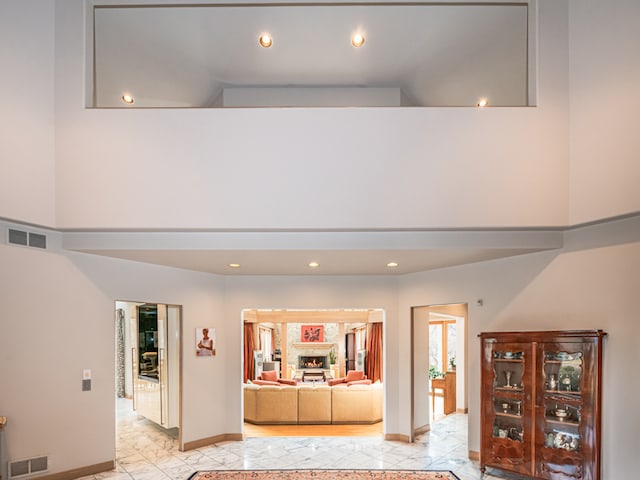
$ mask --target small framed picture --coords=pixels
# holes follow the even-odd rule
[[[210,327],[197,327],[196,330],[196,355],[200,357],[210,357],[216,355],[215,344],[215,329]]]
[[[324,342],[324,325],[303,325],[301,328],[301,342]]]

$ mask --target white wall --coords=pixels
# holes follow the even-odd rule
[[[565,225],[568,217],[568,122],[566,2],[540,1],[539,108],[407,108],[171,109],[85,109],[77,92],[84,92],[83,2],[71,0],[57,4],[58,15],[65,27],[56,29],[56,98],[71,100],[56,102],[56,155],[57,177],[56,202],[59,227],[168,228],[425,227]],[[139,188],[127,188],[125,194],[114,196],[124,177],[138,179]]]
[[[640,260],[638,218],[569,232],[565,249],[398,277],[263,276],[259,277],[223,277],[83,254],[46,252],[35,249],[0,245],[0,304],[4,305],[0,341],[0,377],[9,388],[0,389],[0,404],[11,421],[5,433],[9,459],[20,459],[44,453],[51,455],[54,472],[113,460],[115,437],[114,299],[183,305],[183,441],[188,442],[221,434],[241,432],[242,332],[241,313],[244,308],[301,308],[376,307],[385,309],[385,433],[410,435],[410,311],[412,306],[468,302],[470,450],[479,449],[479,350],[476,336],[480,331],[567,328],[604,328],[609,334],[605,355],[603,444],[606,478],[625,478],[638,466],[631,436],[640,416],[628,403],[640,394],[640,384],[628,370],[640,360],[635,344],[638,333],[637,313]],[[216,327],[217,355],[211,363],[191,355],[194,328],[206,324]],[[82,368],[93,370],[93,392],[80,392]],[[485,300],[483,308],[475,305],[478,298]]]
[[[604,329],[609,335],[605,345],[603,387],[603,479],[631,478],[640,467],[634,435],[640,423],[640,412],[627,405],[640,394],[640,384],[630,373],[640,360],[636,345],[640,330],[637,320],[640,261],[640,246],[636,229],[636,243],[571,252],[573,239],[563,251],[535,254],[406,276],[401,279],[399,329],[406,329],[410,318],[409,309],[413,305],[469,302],[468,328],[469,354],[468,358],[469,398],[469,450],[480,451],[480,352],[477,334],[483,331],[542,330],[547,329]],[[409,377],[400,370],[400,405],[409,407],[403,394],[408,388]],[[408,349],[399,348],[399,365],[408,362]],[[479,308],[475,301],[481,297],[485,305]],[[406,426],[410,420],[404,417],[400,422]]]
[[[429,345],[430,347],[429,327],[430,313],[428,309],[423,307],[413,308],[412,314],[413,330],[413,357],[412,361],[413,369],[413,421],[412,426],[413,430],[423,430],[430,425],[430,421],[433,417],[432,402],[430,397],[429,366]]]
[[[0,342],[0,376],[2,383],[0,390],[0,404],[9,421],[3,437],[7,447],[5,460],[11,461],[49,454],[51,471],[60,471],[109,461],[114,458],[115,431],[114,303],[65,256],[27,248],[0,245],[0,303],[3,309]],[[92,392],[82,392],[82,371],[85,367],[92,370]]]
[[[640,36],[637,31],[640,20],[640,3],[636,0],[571,0],[570,45],[571,137],[570,222],[574,224],[640,210],[640,195],[637,190],[640,179],[640,138],[637,127],[640,104],[638,89],[640,82]]]
[[[55,224],[54,169],[54,20],[54,2],[47,0],[8,0],[0,2],[0,92],[0,217],[49,226]]]
[[[640,76],[635,26],[640,19],[640,5],[634,0],[539,0],[537,108],[455,109],[423,108],[307,109],[85,110],[91,86],[85,82],[85,14],[83,1],[9,0],[0,5],[0,64],[5,65],[0,81],[0,217],[51,226],[88,228],[95,227],[399,227],[556,225],[579,223],[640,210],[640,198],[634,191],[640,177],[640,165],[636,160],[640,142],[633,128],[640,101],[635,88]],[[140,188],[114,199],[111,191],[119,189],[124,175],[142,178]],[[373,190],[382,192],[373,202],[368,193]],[[163,194],[148,195],[151,188]],[[58,24],[54,29],[54,4]],[[279,206],[289,204],[286,213]]]
[[[227,396],[219,394],[228,370],[237,367],[237,351],[223,347],[227,332],[222,309],[222,283],[216,276],[89,255],[46,251],[29,248],[0,245],[0,303],[3,307],[0,341],[0,377],[4,383],[0,393],[2,413],[10,418],[5,434],[7,460],[17,460],[45,454],[50,455],[52,473],[109,461],[115,459],[115,345],[114,312],[116,299],[183,305],[183,409],[183,442],[189,442],[227,432]],[[214,326],[222,342],[214,361],[203,361],[192,354],[195,328],[204,324]],[[90,392],[81,392],[82,368],[92,368],[94,389]]]

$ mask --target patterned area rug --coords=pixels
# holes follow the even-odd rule
[[[191,476],[189,480],[401,480],[459,480],[457,476],[448,471],[387,470],[336,470],[329,469],[325,470],[255,470],[249,471],[229,470],[209,471],[197,472]]]

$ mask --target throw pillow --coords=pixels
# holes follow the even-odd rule
[[[363,371],[359,371],[355,370],[357,371],[349,371],[346,376],[345,381],[348,383],[354,381],[363,380],[365,379]]]
[[[263,380],[277,382],[277,373],[274,369],[270,371],[263,371],[261,378]]]
[[[254,384],[262,386],[268,385],[269,386],[281,386],[278,382],[262,380],[256,380],[255,379]]]
[[[373,381],[369,380],[358,380],[356,381],[349,382],[348,381],[347,386],[358,385],[371,385]]]

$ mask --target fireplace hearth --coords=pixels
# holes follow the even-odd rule
[[[298,369],[329,369],[329,356],[298,356]]]

